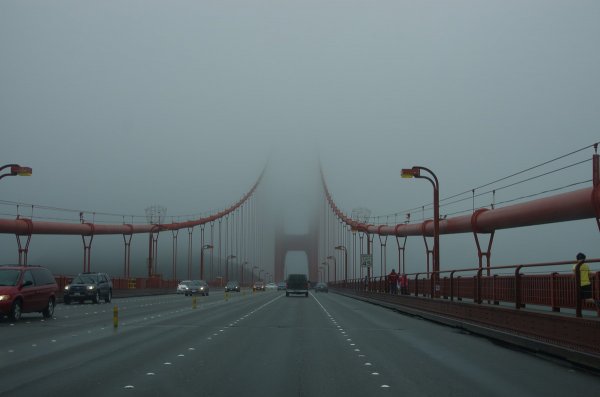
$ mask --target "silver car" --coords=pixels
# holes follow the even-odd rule
[[[189,280],[182,280],[178,285],[176,290],[177,294],[183,294],[187,296],[190,292],[191,289],[193,285],[193,281]]]

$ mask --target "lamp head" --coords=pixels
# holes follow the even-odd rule
[[[420,169],[416,167],[411,167],[413,168],[406,168],[401,170],[401,177],[404,178],[410,178],[419,177],[420,175]]]
[[[32,174],[32,169],[31,167],[13,166],[11,168],[11,172],[13,175],[24,176],[31,176]]]

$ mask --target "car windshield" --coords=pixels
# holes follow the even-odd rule
[[[84,275],[80,275],[73,279],[72,283],[75,284],[92,284],[96,283],[96,279],[94,276]]]
[[[0,269],[0,286],[14,286],[17,284],[20,272],[19,270],[13,269]]]

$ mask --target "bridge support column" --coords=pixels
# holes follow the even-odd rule
[[[27,234],[16,234],[16,238],[18,246],[18,264],[27,266],[27,260],[28,250],[31,239],[32,232],[33,226],[31,219],[23,218],[17,218],[17,219],[26,223],[27,227]],[[21,238],[25,236],[27,238],[24,247],[21,240]]]
[[[24,249],[22,245],[21,238],[24,237],[20,235],[16,235],[17,242],[18,246],[18,261],[19,265],[27,265],[27,261],[28,249],[31,239],[31,234],[30,234],[26,236],[26,242],[24,247]]]
[[[90,236],[82,236],[83,243],[84,247],[83,270],[83,272],[90,272],[91,270],[91,247],[92,241],[94,236],[92,235]],[[86,237],[89,237],[89,240],[86,240]]]
[[[122,234],[125,246],[124,259],[124,271],[123,273],[125,278],[129,278],[130,274],[130,253],[132,234]],[[131,230],[133,229],[132,225],[129,225]]]
[[[396,236],[396,240],[398,248],[398,271],[401,275],[405,273],[405,249],[407,238],[407,236],[404,236],[403,242],[401,244],[400,241],[399,236]]]
[[[478,252],[479,264],[479,268],[482,269],[482,259],[484,255],[486,258],[487,276],[491,275],[490,274],[491,256],[491,249],[493,242],[494,235],[495,231],[491,231],[487,249],[488,250],[482,251],[478,236],[480,232],[477,225],[477,219],[480,215],[489,210],[484,208],[480,208],[474,212],[471,217],[471,224]]]
[[[193,226],[192,228],[188,228],[188,263],[187,274],[187,278],[190,279],[192,278],[191,272],[192,260],[192,249],[193,241],[192,237],[193,231]]]
[[[177,255],[178,235],[179,229],[175,230],[172,230],[173,241],[172,244],[173,249],[172,258],[172,279],[176,281],[177,265]]]
[[[380,251],[381,249],[380,262],[381,266],[380,267],[381,276],[384,277],[387,275],[387,243],[388,235],[385,235],[383,239],[381,234],[378,234],[378,236],[380,244]],[[380,231],[381,227],[381,225],[379,229]]]

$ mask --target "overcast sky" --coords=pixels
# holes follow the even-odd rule
[[[251,187],[271,154],[283,191],[309,178],[319,155],[332,193],[342,210],[368,206],[374,215],[390,214],[431,202],[431,188],[426,182],[400,180],[399,169],[419,164],[435,170],[441,182],[441,197],[461,192],[600,141],[600,5],[598,1],[505,0],[471,1],[333,0],[71,1],[1,1],[0,9],[0,164],[19,163],[33,167],[31,178],[4,178],[0,183],[0,200],[110,213],[141,214],[151,204],[165,205],[170,216],[200,213],[225,207],[236,201]],[[571,259],[578,250],[599,258],[598,230],[595,220],[502,232],[495,243],[494,256],[501,263]],[[462,263],[476,260],[472,235],[442,242],[447,262]],[[0,261],[14,263],[16,250],[14,235],[0,235]],[[576,169],[574,179],[591,179],[590,163]],[[412,263],[424,260],[422,242],[414,242]],[[34,237],[31,256],[40,262],[46,256]],[[14,213],[14,209],[2,205],[0,213]]]

